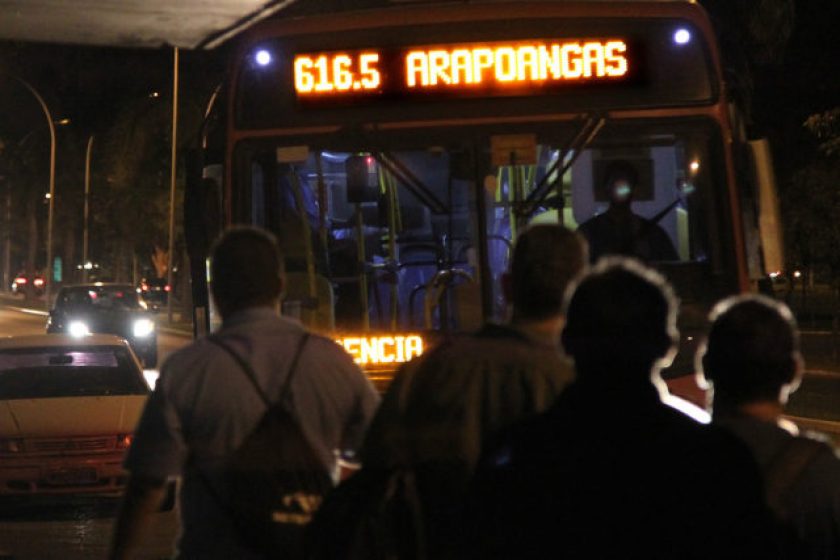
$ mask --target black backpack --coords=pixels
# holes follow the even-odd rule
[[[303,558],[304,532],[324,497],[333,487],[332,480],[322,460],[307,440],[297,419],[282,404],[295,372],[298,361],[309,335],[305,334],[300,341],[292,361],[279,397],[272,403],[260,386],[251,366],[222,340],[212,336],[207,339],[222,348],[234,359],[251,382],[265,404],[267,411],[252,432],[230,456],[223,470],[223,483],[229,499],[224,499],[205,475],[201,475],[210,493],[222,508],[232,519],[240,545],[262,554],[266,557]]]
[[[410,468],[376,468],[364,467],[337,486],[326,499],[308,528],[306,560],[425,560],[429,558],[426,548],[426,538],[423,509],[417,487],[416,473]]]

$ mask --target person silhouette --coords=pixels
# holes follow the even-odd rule
[[[764,474],[768,502],[779,517],[800,540],[797,558],[826,559],[840,557],[840,459],[826,437],[812,433],[800,434],[796,425],[782,418],[787,398],[799,385],[804,365],[800,355],[797,328],[791,311],[782,303],[763,296],[747,295],[728,298],[716,305],[711,314],[711,327],[707,343],[698,350],[698,363],[713,388],[712,422],[730,431],[747,444]]]
[[[211,261],[212,295],[222,318],[222,326],[212,337],[202,337],[172,354],[163,364],[155,388],[147,401],[124,463],[129,476],[122,505],[114,526],[108,559],[136,558],[149,522],[164,496],[167,480],[180,478],[178,498],[181,531],[177,545],[177,558],[233,558],[241,560],[266,558],[264,548],[241,534],[231,503],[227,465],[267,414],[277,414],[264,401],[282,399],[321,460],[324,472],[336,472],[340,455],[356,451],[380,400],[372,384],[346,352],[332,340],[308,333],[302,324],[278,314],[285,281],[282,256],[275,236],[264,230],[246,225],[227,229],[213,246]],[[235,352],[252,371],[242,368],[228,352]],[[292,453],[281,441],[277,441],[278,451]]]
[[[580,225],[578,230],[589,242],[591,262],[595,262],[604,255],[619,255],[635,257],[647,262],[652,261],[672,261],[680,259],[668,235],[658,223],[635,214],[631,209],[638,183],[638,175],[633,165],[623,159],[610,162],[606,170],[606,189],[609,200],[609,207],[604,213],[594,216]]]
[[[663,390],[659,370],[668,364],[676,349],[676,303],[670,287],[659,274],[630,259],[605,258],[568,293],[562,344],[575,363],[576,378],[545,413],[519,424],[485,450],[475,475],[467,512],[475,558],[545,558],[548,550],[554,558],[776,558],[772,532],[772,518],[764,504],[759,471],[746,446],[722,429],[699,423],[662,402]]]
[[[560,225],[538,224],[525,229],[516,240],[509,271],[503,281],[505,294],[512,307],[510,320],[506,324],[488,323],[475,333],[452,338],[404,366],[394,379],[371,425],[360,453],[364,468],[411,468],[416,476],[430,558],[461,558],[457,548],[462,530],[462,508],[472,474],[484,444],[514,422],[546,410],[573,376],[571,367],[559,349],[559,335],[563,325],[562,306],[566,287],[587,265],[586,245],[581,236]]]

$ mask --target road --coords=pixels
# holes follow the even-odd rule
[[[32,309],[13,304],[9,305],[8,300],[0,301],[0,336],[43,334],[45,331],[46,313],[36,309]],[[185,334],[178,334],[175,330],[162,330],[158,335],[159,360],[162,364],[168,355],[189,342],[189,336]],[[165,322],[165,316],[161,317]]]
[[[9,504],[0,503],[0,558],[33,559],[60,558],[64,560],[76,560],[105,557],[117,506],[117,499],[104,500],[71,500],[57,503],[53,500],[47,503]],[[172,547],[177,530],[177,514],[173,511],[156,514],[139,559],[154,560],[171,557]],[[0,308],[0,336],[39,334],[44,332],[46,318],[43,313],[6,306]],[[159,355],[161,363],[171,353],[189,342],[189,336],[159,331]],[[157,371],[146,370],[146,378],[153,382],[157,376]]]

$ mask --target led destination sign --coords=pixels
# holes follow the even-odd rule
[[[336,340],[353,358],[356,363],[365,366],[379,366],[391,364],[400,364],[408,361],[422,354],[424,350],[424,343],[423,338],[417,335],[386,335],[384,336],[346,336]]]
[[[294,84],[298,99],[309,99],[391,94],[417,94],[451,92],[503,93],[507,91],[537,90],[565,84],[622,81],[632,72],[632,61],[626,41],[618,39],[601,40],[571,40],[465,44],[390,50],[371,49],[323,53],[301,53],[294,57]]]

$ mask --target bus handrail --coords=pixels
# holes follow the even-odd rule
[[[438,271],[426,285],[426,290],[424,306],[424,321],[426,329],[432,329],[432,317],[435,308],[439,306],[440,300],[449,288],[454,285],[454,281],[458,278],[463,278],[470,282],[474,282],[473,276],[468,272],[462,269],[453,268],[449,268]]]

